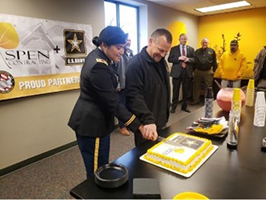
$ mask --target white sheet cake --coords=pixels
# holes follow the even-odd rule
[[[190,172],[201,163],[202,160],[212,151],[214,147],[211,141],[207,139],[189,135],[182,133],[173,133],[168,137],[164,140],[150,148],[144,156],[145,159],[157,165],[160,165],[169,169],[180,172],[185,174]]]

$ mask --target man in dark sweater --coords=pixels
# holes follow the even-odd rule
[[[166,124],[168,122],[170,105],[170,88],[168,70],[167,72],[168,67],[164,58],[170,49],[172,41],[172,35],[167,29],[157,29],[152,34],[149,40],[148,46],[144,47],[140,53],[133,57],[129,63],[126,73],[126,105],[129,110],[136,115],[141,122],[147,129],[146,134],[153,134],[156,139],[158,135],[157,130],[162,129]],[[135,145],[137,146],[145,141],[145,140],[139,131],[135,131]]]
[[[208,87],[212,87],[214,73],[217,68],[216,54],[214,50],[212,48],[208,47],[209,41],[207,38],[203,38],[201,42],[202,47],[196,50],[195,53],[196,62],[195,67],[193,81],[193,100],[190,104],[194,105],[200,102],[200,92],[202,84],[203,81],[205,90]]]

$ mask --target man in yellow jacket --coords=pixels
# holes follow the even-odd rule
[[[241,52],[239,48],[238,41],[236,40],[232,40],[230,44],[230,52],[226,52],[222,55],[219,65],[220,63],[220,69],[222,82],[221,83],[222,87],[228,87],[239,88],[241,85],[241,80],[245,71],[247,68],[247,64],[245,55]]]

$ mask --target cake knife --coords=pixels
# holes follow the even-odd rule
[[[167,144],[170,144],[171,145],[180,147],[181,145],[178,143],[174,141],[168,140],[165,138],[161,136],[158,136],[157,141],[159,142],[163,142]]]

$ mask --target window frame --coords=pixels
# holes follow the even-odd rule
[[[139,29],[139,7],[131,4],[129,4],[122,2],[114,0],[104,0],[104,2],[114,3],[116,6],[116,21],[117,19],[116,23],[119,28],[120,26],[120,10],[119,5],[121,5],[131,7],[136,9],[136,23],[137,25],[136,27],[137,31],[136,29],[137,41],[137,52],[134,54],[139,53],[140,49],[140,45],[139,34],[140,36]]]

